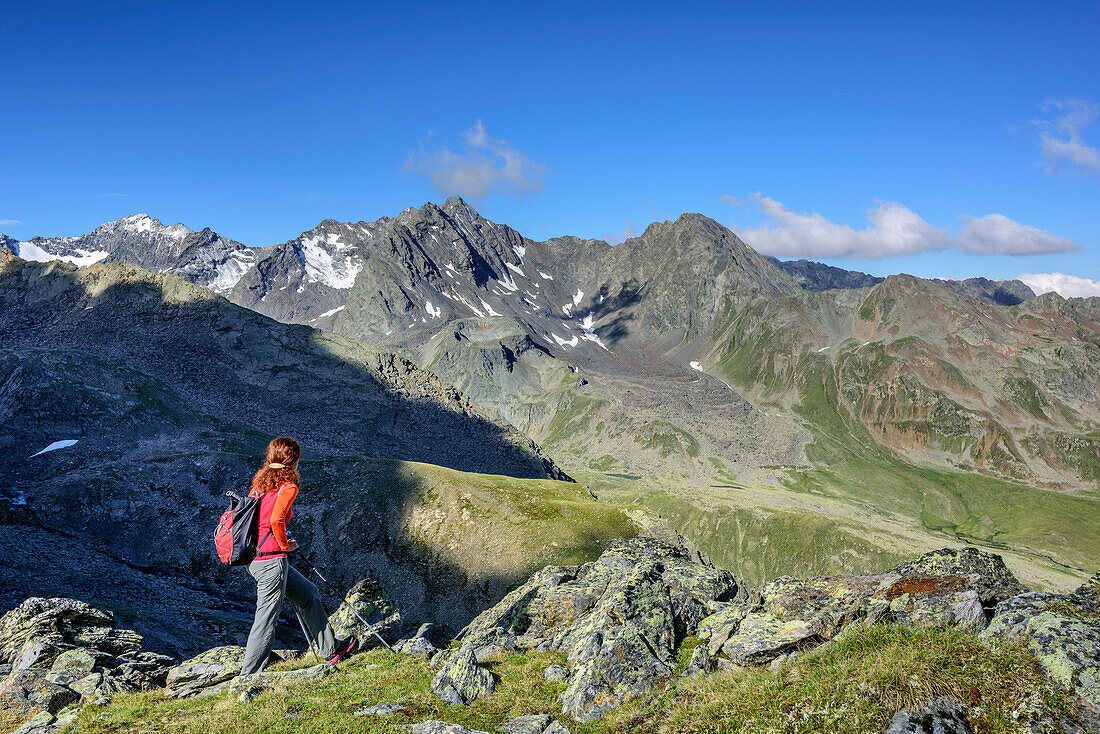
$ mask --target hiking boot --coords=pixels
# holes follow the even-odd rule
[[[327,664],[333,665],[350,656],[358,646],[358,638],[354,635],[342,642],[338,642],[336,651],[326,660]]]

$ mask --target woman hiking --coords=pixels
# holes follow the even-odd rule
[[[248,638],[241,675],[261,672],[271,652],[277,621],[282,609],[284,596],[300,609],[309,637],[327,663],[334,664],[351,654],[359,643],[355,636],[338,641],[324,613],[316,586],[288,564],[288,553],[298,550],[298,544],[285,529],[293,514],[293,503],[299,491],[300,480],[297,465],[301,453],[299,443],[294,439],[286,436],[273,439],[268,446],[265,461],[252,480],[250,495],[261,498],[259,513],[257,554],[247,569],[257,582],[257,600],[255,618]]]

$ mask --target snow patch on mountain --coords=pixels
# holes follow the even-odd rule
[[[75,249],[72,254],[54,254],[28,241],[17,243],[15,254],[22,259],[30,261],[43,262],[58,260],[69,262],[81,267],[89,266],[106,258],[110,253],[106,251],[90,251],[79,249]]]
[[[31,458],[49,452],[56,450],[70,447],[76,444],[79,440],[71,439],[55,441],[31,456]]]
[[[361,260],[353,254],[344,253],[352,247],[343,241],[339,234],[329,233],[310,236],[302,236],[299,241],[299,254],[304,267],[307,281],[313,283],[320,283],[336,289],[349,290],[354,284],[356,277],[363,267]],[[322,247],[322,242],[329,247]]]

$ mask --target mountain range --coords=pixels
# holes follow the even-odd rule
[[[807,261],[782,262],[759,254],[722,225],[697,213],[654,224],[618,245],[570,236],[535,242],[454,197],[370,222],[327,221],[287,242],[258,248],[140,214],[103,225],[83,236],[0,241],[13,255],[3,262],[6,395],[34,393],[43,415],[6,432],[0,460],[22,458],[64,434],[86,435],[96,416],[156,395],[157,411],[204,415],[201,420],[167,417],[152,434],[134,418],[112,444],[130,446],[142,432],[166,442],[172,426],[188,427],[215,453],[228,425],[246,424],[256,446],[234,446],[233,455],[253,455],[263,435],[281,431],[307,433],[331,458],[364,455],[544,481],[576,479],[609,503],[659,513],[718,561],[753,582],[789,571],[831,573],[875,571],[949,540],[997,547],[1031,585],[1069,589],[1096,563],[1100,471],[1100,300],[1037,296],[1019,281],[931,281],[900,274],[883,279]],[[433,411],[387,419],[386,403],[395,396]],[[117,384],[109,396],[58,391],[59,374],[68,385]],[[66,423],[60,416],[72,405],[88,406]],[[25,263],[61,258],[80,266]],[[29,468],[21,480],[47,484]],[[88,294],[109,293],[108,309]],[[128,383],[117,370],[138,371]],[[131,461],[120,447],[112,460]]]

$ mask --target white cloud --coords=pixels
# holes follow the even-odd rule
[[[0,219],[0,226],[18,226],[23,224],[23,222],[19,220],[15,219]]]
[[[427,151],[421,146],[420,150],[409,154],[404,167],[421,175],[442,195],[458,194],[469,199],[480,199],[493,191],[516,195],[541,192],[546,169],[544,165],[531,161],[527,155],[519,151],[508,141],[491,137],[479,119],[474,126],[462,133],[464,145],[459,153],[445,147]]]
[[[629,221],[623,220],[625,225],[622,230],[614,233],[604,233],[601,238],[610,244],[618,244],[637,235],[635,228]]]
[[[1080,173],[1100,173],[1100,149],[1087,145],[1082,139],[1083,132],[1092,125],[1100,111],[1100,104],[1072,98],[1048,101],[1041,108],[1047,113],[1057,113],[1054,119],[1037,121],[1040,131],[1040,145],[1047,164],[1047,173],[1054,173],[1065,163],[1075,166]]]
[[[961,232],[955,233],[934,226],[899,202],[879,201],[866,214],[868,225],[860,229],[833,222],[818,213],[795,212],[775,200],[757,193],[751,198],[771,221],[767,225],[740,229],[740,236],[753,248],[765,254],[793,257],[875,259],[893,256],[911,255],[954,247],[974,254],[1011,254],[1016,255],[1072,251],[1080,248],[1073,241],[1012,220],[1000,214],[991,214],[976,218],[967,218]],[[721,199],[735,206],[743,206],[743,201],[726,196]]]
[[[1057,236],[1032,226],[1021,224],[1001,214],[990,214],[982,217],[965,219],[966,224],[956,239],[959,249],[965,252],[977,254],[1002,254],[1023,255],[1073,251],[1081,248],[1072,240]]]
[[[1100,296],[1100,281],[1059,272],[1050,273],[1026,273],[1018,275],[1016,279],[1022,281],[1038,294],[1054,291],[1066,298]]]

